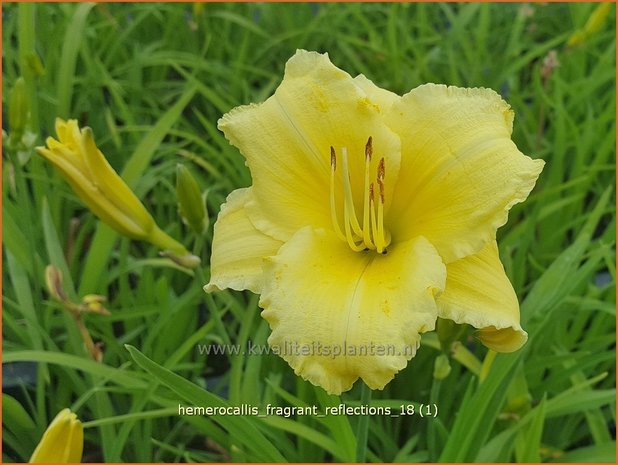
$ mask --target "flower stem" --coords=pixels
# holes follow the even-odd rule
[[[356,434],[357,441],[356,454],[356,463],[363,463],[366,461],[366,457],[368,434],[368,430],[370,415],[362,415],[359,419]],[[361,388],[361,397],[360,401],[361,405],[365,405],[369,406],[371,399],[372,391],[363,381]]]
[[[479,375],[479,383],[482,383],[486,378],[496,357],[497,354],[498,353],[490,349],[487,353],[484,359]]]

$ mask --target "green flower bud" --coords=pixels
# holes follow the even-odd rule
[[[450,374],[451,368],[448,356],[444,354],[440,354],[436,359],[434,365],[433,377],[437,380],[441,380],[445,378]]]
[[[452,344],[460,339],[464,332],[467,326],[458,324],[451,320],[447,319],[438,318],[436,326],[436,330],[441,346],[442,351],[446,353],[450,352],[452,348]]]
[[[177,164],[176,190],[180,214],[184,222],[194,230],[197,234],[201,234],[207,229],[207,218],[205,204],[203,199],[197,182],[188,169],[183,164]]]

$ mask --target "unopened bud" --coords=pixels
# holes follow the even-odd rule
[[[601,2],[595,9],[590,16],[585,25],[584,30],[589,36],[601,30],[607,18],[611,11],[612,7],[612,2]]]
[[[451,370],[450,362],[448,356],[444,354],[440,354],[436,359],[434,365],[433,377],[437,380],[441,380],[445,378],[450,374]]]
[[[83,426],[78,417],[67,408],[65,408],[57,414],[44,433],[29,461],[31,463],[81,463],[83,447]]]
[[[207,227],[207,218],[205,204],[197,182],[188,169],[183,164],[178,164],[176,174],[176,190],[180,214],[186,224],[190,226],[197,234],[202,234]]]
[[[49,293],[52,297],[60,302],[65,303],[70,302],[63,288],[63,280],[61,271],[56,267],[52,265],[48,265],[45,270],[45,275],[46,285]]]
[[[458,324],[451,320],[447,319],[438,318],[436,325],[436,330],[441,346],[442,351],[446,353],[450,352],[452,347],[453,343],[459,340],[465,331],[465,325]]]
[[[175,263],[181,266],[189,269],[193,269],[199,266],[201,262],[200,258],[194,255],[189,253],[185,255],[177,255],[169,251],[163,251],[158,253],[162,256],[171,259]]]
[[[613,2],[602,2],[594,9],[583,28],[576,31],[572,34],[567,43],[568,48],[579,45],[585,42],[590,37],[601,30],[609,14],[610,14]]]

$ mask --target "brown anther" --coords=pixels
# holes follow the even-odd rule
[[[385,176],[385,162],[384,158],[381,158],[378,166],[377,177],[380,182],[384,180]]]
[[[330,148],[330,152],[331,168],[334,170],[336,170],[336,157],[335,150],[332,145]]]
[[[380,200],[383,205],[385,202],[385,193],[384,184],[380,178],[378,178],[378,182],[380,194]]]
[[[365,152],[366,160],[370,161],[372,157],[372,151],[373,153],[372,146],[372,139],[371,135],[368,139],[368,140],[365,147]]]
[[[370,202],[373,202],[374,200],[374,185],[372,182],[369,187],[369,198]]]

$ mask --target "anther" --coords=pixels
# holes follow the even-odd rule
[[[336,156],[334,148],[331,145],[330,150],[331,167],[330,182],[330,199],[331,221],[335,232],[337,236],[341,239],[345,241],[347,240],[340,227],[338,219],[335,195],[335,182],[336,160]]]
[[[368,140],[365,147],[365,154],[366,160],[367,162],[371,161],[373,151],[372,146],[372,138],[371,135],[368,139]]]

